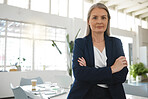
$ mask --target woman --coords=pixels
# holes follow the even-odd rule
[[[88,13],[87,24],[87,33],[86,37],[77,39],[76,38],[75,43],[73,57],[73,69],[75,80],[73,85],[69,93],[68,98],[69,99],[126,99],[124,91],[122,84],[126,79],[126,76],[128,72],[126,59],[124,56],[124,54],[121,41],[119,39],[112,37],[109,36],[110,32],[109,33],[110,23],[110,15],[108,10],[106,6],[100,3],[96,3],[98,4],[93,4]]]

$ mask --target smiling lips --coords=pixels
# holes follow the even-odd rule
[[[105,27],[103,26],[96,26],[96,28],[100,28],[98,29]]]

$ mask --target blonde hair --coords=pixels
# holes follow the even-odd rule
[[[90,35],[89,34],[91,31],[91,29],[88,23],[91,13],[94,8],[100,8],[106,10],[106,11],[108,15],[108,23],[106,31],[105,30],[106,35],[108,35],[109,37],[110,33],[110,17],[111,19],[108,8],[103,4],[101,3],[97,3],[93,5],[92,5],[89,10],[88,13],[87,20],[87,24],[86,35]]]

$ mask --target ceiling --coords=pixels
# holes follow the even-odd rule
[[[120,11],[124,13],[129,14],[131,15],[145,20],[145,19],[148,20],[148,0],[92,0],[95,2],[99,2],[103,3],[109,8],[111,8],[115,10]]]

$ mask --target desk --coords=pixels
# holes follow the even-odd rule
[[[148,82],[125,82],[123,85],[124,89],[126,94],[135,95],[136,96],[147,97],[148,99]]]
[[[68,93],[68,89],[60,88],[59,86],[55,85],[42,84],[38,84],[36,87],[36,91],[32,91],[32,86],[31,85],[21,86],[22,89],[27,93],[34,94],[35,98],[36,99],[66,99]]]

